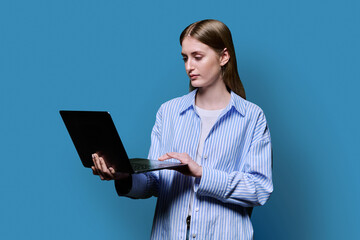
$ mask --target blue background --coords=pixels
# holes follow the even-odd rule
[[[112,182],[102,182],[87,169],[83,168],[58,112],[59,109],[104,110],[110,111],[130,156],[146,157],[150,142],[150,133],[155,120],[156,111],[162,102],[187,93],[188,83],[180,53],[179,34],[189,23],[206,18],[219,19],[228,25],[233,34],[240,73],[249,100],[257,104],[265,111],[271,131],[274,151],[274,193],[266,205],[254,210],[253,221],[256,239],[355,239],[360,237],[360,186],[359,130],[360,4],[357,0],[329,1],[311,0],[239,1],[117,1],[113,0],[41,1],[1,0],[0,5],[0,138],[1,162],[0,187],[0,237],[4,239],[149,239],[156,199],[134,200],[117,197]]]

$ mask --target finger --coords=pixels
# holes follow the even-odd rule
[[[106,181],[107,180],[108,180],[109,177],[107,172],[108,170],[106,164],[104,162],[102,157],[99,157],[99,161],[98,162],[102,175]]]
[[[173,158],[177,159],[179,157],[179,153],[173,152],[169,152],[165,154],[160,157],[164,159],[169,159]]]
[[[91,166],[91,168],[93,172],[94,175],[99,175],[95,167],[93,166]]]
[[[106,180],[110,180],[114,179],[114,177],[112,173],[111,173],[106,165],[106,164],[103,158],[101,156],[99,159],[101,168],[103,173],[103,175]]]
[[[183,158],[187,156],[182,153],[173,152],[170,152],[166,154],[172,158],[179,159],[179,158],[183,159],[185,159]]]
[[[94,166],[92,166],[92,169],[97,173],[98,173],[96,163],[95,158],[95,154],[92,154],[92,159]],[[100,174],[96,174],[98,175]]]
[[[178,160],[182,163],[187,163],[188,161],[187,156],[183,154],[174,152],[171,152],[166,154],[170,157],[168,158],[173,158]]]
[[[99,169],[97,161],[98,156],[95,152],[95,154],[92,154],[92,158],[94,165],[95,169],[98,170]]]
[[[158,160],[163,161],[169,159],[170,159],[172,158],[168,156],[170,155],[165,154],[161,156],[158,158]]]
[[[102,171],[99,160],[99,157],[97,153],[96,153],[94,154],[93,155],[93,160],[95,168],[101,180],[104,180],[103,172]]]
[[[168,154],[166,155],[173,156],[177,156],[180,154],[176,152],[169,152],[165,154]]]

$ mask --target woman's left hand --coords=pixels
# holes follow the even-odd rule
[[[159,158],[160,161],[162,161],[173,158],[179,160],[181,163],[189,165],[187,166],[189,167],[185,169],[179,168],[181,169],[175,169],[184,174],[195,177],[201,177],[202,175],[202,167],[195,162],[187,153],[183,153],[171,152],[165,154],[160,157]]]

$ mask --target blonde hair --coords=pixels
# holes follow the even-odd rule
[[[229,61],[222,68],[223,76],[223,80],[227,88],[231,90],[246,100],[245,90],[239,76],[238,72],[234,46],[233,43],[231,33],[227,26],[223,23],[217,20],[207,19],[205,20],[199,21],[191,24],[183,30],[180,36],[180,44],[181,46],[185,37],[190,36],[207,45],[219,54],[226,48],[230,56]],[[195,89],[190,83],[190,91]]]

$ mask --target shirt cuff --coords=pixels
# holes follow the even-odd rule
[[[130,190],[126,195],[127,197],[134,198],[140,198],[144,195],[146,188],[147,180],[147,176],[144,174],[132,174],[132,186]]]
[[[218,170],[202,166],[202,175],[199,186],[198,187],[196,193],[203,196],[208,196],[220,199],[224,198],[226,192],[228,180],[228,174],[225,172]]]

